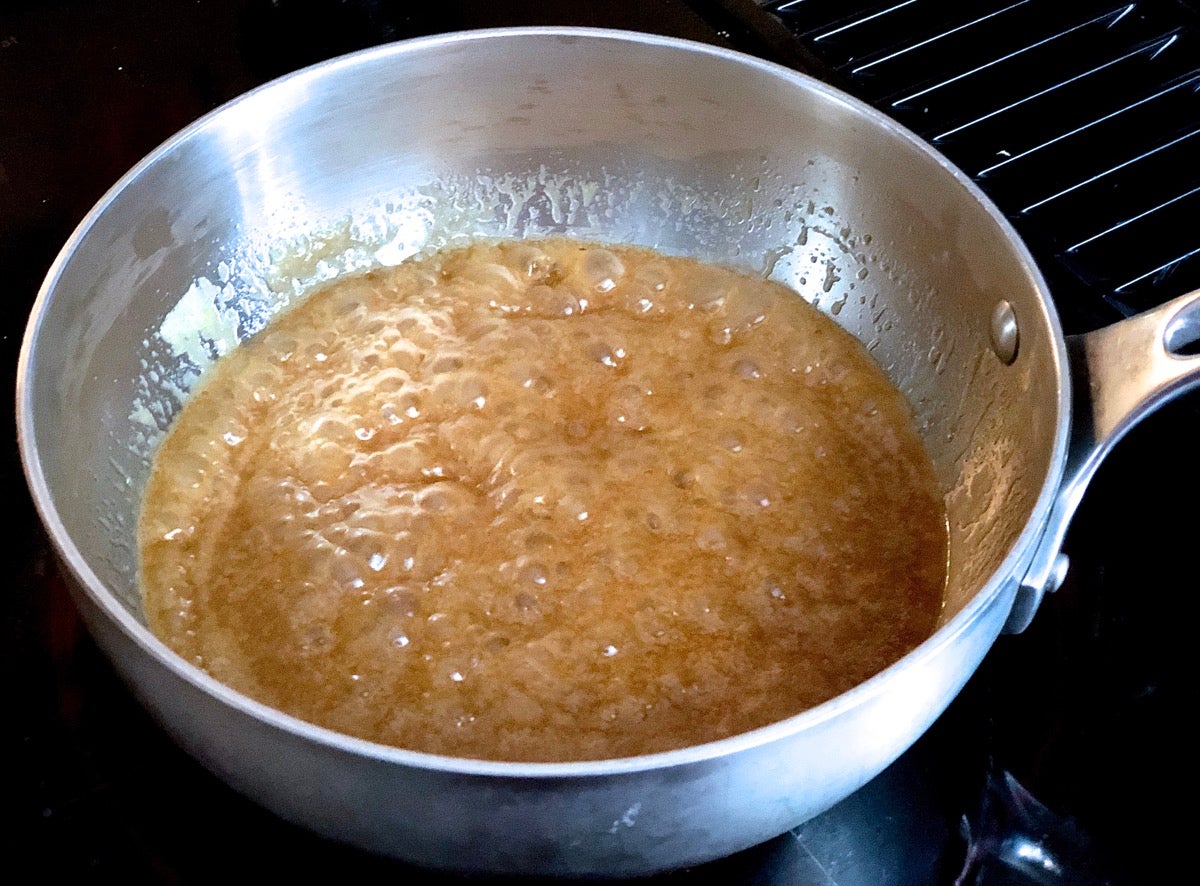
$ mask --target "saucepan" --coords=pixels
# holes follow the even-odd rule
[[[720,48],[635,33],[579,29],[519,29],[452,34],[385,46],[324,63],[273,82],[213,112],[163,145],[121,180],[88,215],[54,262],[33,310],[20,358],[17,405],[21,451],[31,491],[87,624],[132,690],[179,743],[233,787],[284,817],[334,839],[431,867],[526,874],[633,875],[699,863],[763,841],[825,810],[879,773],[925,731],[967,680],[1002,630],[1022,628],[1065,572],[1060,548],[1068,521],[1096,464],[1131,424],[1200,379],[1200,358],[1181,355],[1200,330],[1199,293],[1085,337],[1065,339],[1043,279],[1011,227],[974,185],[919,139],[856,100],[799,73]],[[168,650],[144,625],[137,586],[136,515],[154,447],[205,368],[287,305],[332,277],[472,238],[548,235],[637,244],[738,267],[782,281],[859,337],[910,401],[946,496],[951,544],[944,613],[935,634],[896,664],[819,707],[746,734],[671,752],[614,760],[528,764],[449,758],[372,744],[299,721],[234,692]]]

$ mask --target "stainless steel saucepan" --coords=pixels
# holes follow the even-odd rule
[[[919,139],[860,103],[795,72],[714,47],[631,33],[569,29],[467,32],[391,45],[325,63],[274,82],[210,114],[162,146],[118,183],[83,221],[51,269],[32,313],[20,360],[17,405],[21,449],[30,487],[88,626],[135,693],[179,743],[235,788],[292,821],[339,840],[429,866],[501,872],[620,875],[679,867],[731,853],[789,829],[855,791],[904,751],[947,706],[1004,627],[1021,628],[1066,569],[1059,550],[1068,520],[1100,458],[1132,423],[1200,378],[1200,358],[1176,355],[1200,330],[1199,293],[1092,335],[1065,340],[1042,278],[1010,226],[971,183]],[[260,327],[274,311],[330,277],[471,237],[552,235],[639,244],[762,272],[791,286],[861,338],[911,400],[947,497],[951,535],[947,604],[939,631],[903,660],[838,698],[780,723],[715,743],[637,758],[560,764],[521,764],[446,758],[374,745],[298,721],[235,693],[171,653],[144,627],[136,581],[135,517],[154,446],[205,365]]]

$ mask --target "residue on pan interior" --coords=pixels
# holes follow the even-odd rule
[[[148,332],[129,421],[134,455],[145,465],[198,378],[218,356],[263,327],[275,313],[336,278],[394,265],[411,257],[485,238],[545,237],[566,234],[583,239],[652,242],[669,254],[734,256],[744,269],[786,283],[811,303],[837,312],[856,294],[860,317],[840,316],[845,326],[859,330],[870,351],[891,325],[869,288],[860,286],[875,263],[890,276],[891,268],[874,253],[869,235],[856,235],[820,195],[825,179],[836,181],[838,172],[817,159],[808,161],[808,180],[784,179],[764,158],[734,157],[725,163],[711,162],[717,178],[738,181],[736,201],[720,196],[724,189],[705,187],[689,170],[648,180],[638,167],[604,169],[598,177],[586,166],[511,172],[477,171],[382,197],[331,220],[316,224],[306,206],[278,205],[253,223],[230,254],[196,277],[157,329]]]

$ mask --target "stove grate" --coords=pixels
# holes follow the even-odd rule
[[[813,71],[878,107],[931,142],[981,186],[1014,223],[1048,277],[1069,331],[1079,331],[1153,306],[1200,286],[1200,50],[1200,17],[1196,4],[1179,0],[892,0],[883,3],[839,0],[768,0],[764,5],[824,69]]]

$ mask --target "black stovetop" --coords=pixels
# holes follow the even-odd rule
[[[1183,718],[1190,664],[1184,606],[1196,582],[1187,553],[1192,524],[1173,513],[1200,499],[1200,475],[1188,468],[1200,432],[1196,396],[1168,406],[1132,432],[1100,470],[1073,524],[1067,543],[1072,573],[1023,635],[1001,638],[957,700],[924,738],[874,782],[825,814],[777,840],[698,870],[665,875],[663,882],[868,884],[975,883],[1169,882],[1187,859],[1188,820],[1174,811],[1190,784]],[[440,31],[518,24],[566,24],[630,28],[713,42],[817,70],[882,106],[898,98],[898,77],[858,84],[843,41],[825,39],[796,16],[835,13],[822,27],[845,28],[850,4],[797,0],[770,19],[750,0],[628,2],[453,0],[419,5],[392,0],[167,0],[156,3],[10,0],[0,7],[0,266],[10,303],[0,337],[10,392],[24,323],[42,277],[74,226],[109,186],[150,149],[200,115],[261,82],[321,59],[376,43]],[[231,877],[316,875],[445,883],[458,881],[328,843],[280,821],[228,789],[169,742],[130,696],[84,632],[54,567],[22,477],[10,417],[2,499],[13,518],[4,539],[15,579],[0,605],[0,660],[10,705],[0,737],[8,774],[0,800],[6,861],[16,880],[203,883]],[[1062,229],[1040,219],[1017,222],[1063,301],[1063,315],[1076,330],[1176,294],[1195,264],[1134,281],[1138,304],[1130,304],[1063,246]],[[1161,2],[1053,4],[1113,16],[1125,28],[1191,5]],[[911,2],[859,4],[869,14],[905,6],[907,27],[969,7],[996,9],[1030,3]],[[1024,179],[990,193],[1014,219],[1033,202]],[[1138,179],[1147,188],[1200,169],[1189,143],[1192,170],[1153,162],[1160,176]],[[1118,230],[1125,249],[1161,248],[1137,226]],[[1186,249],[1200,247],[1192,222],[1170,233]],[[1168,70],[1168,81],[1195,97],[1185,66]],[[1170,54],[1161,47],[1139,57],[1146,66]],[[1057,224],[1070,226],[1082,210],[1059,212]]]

